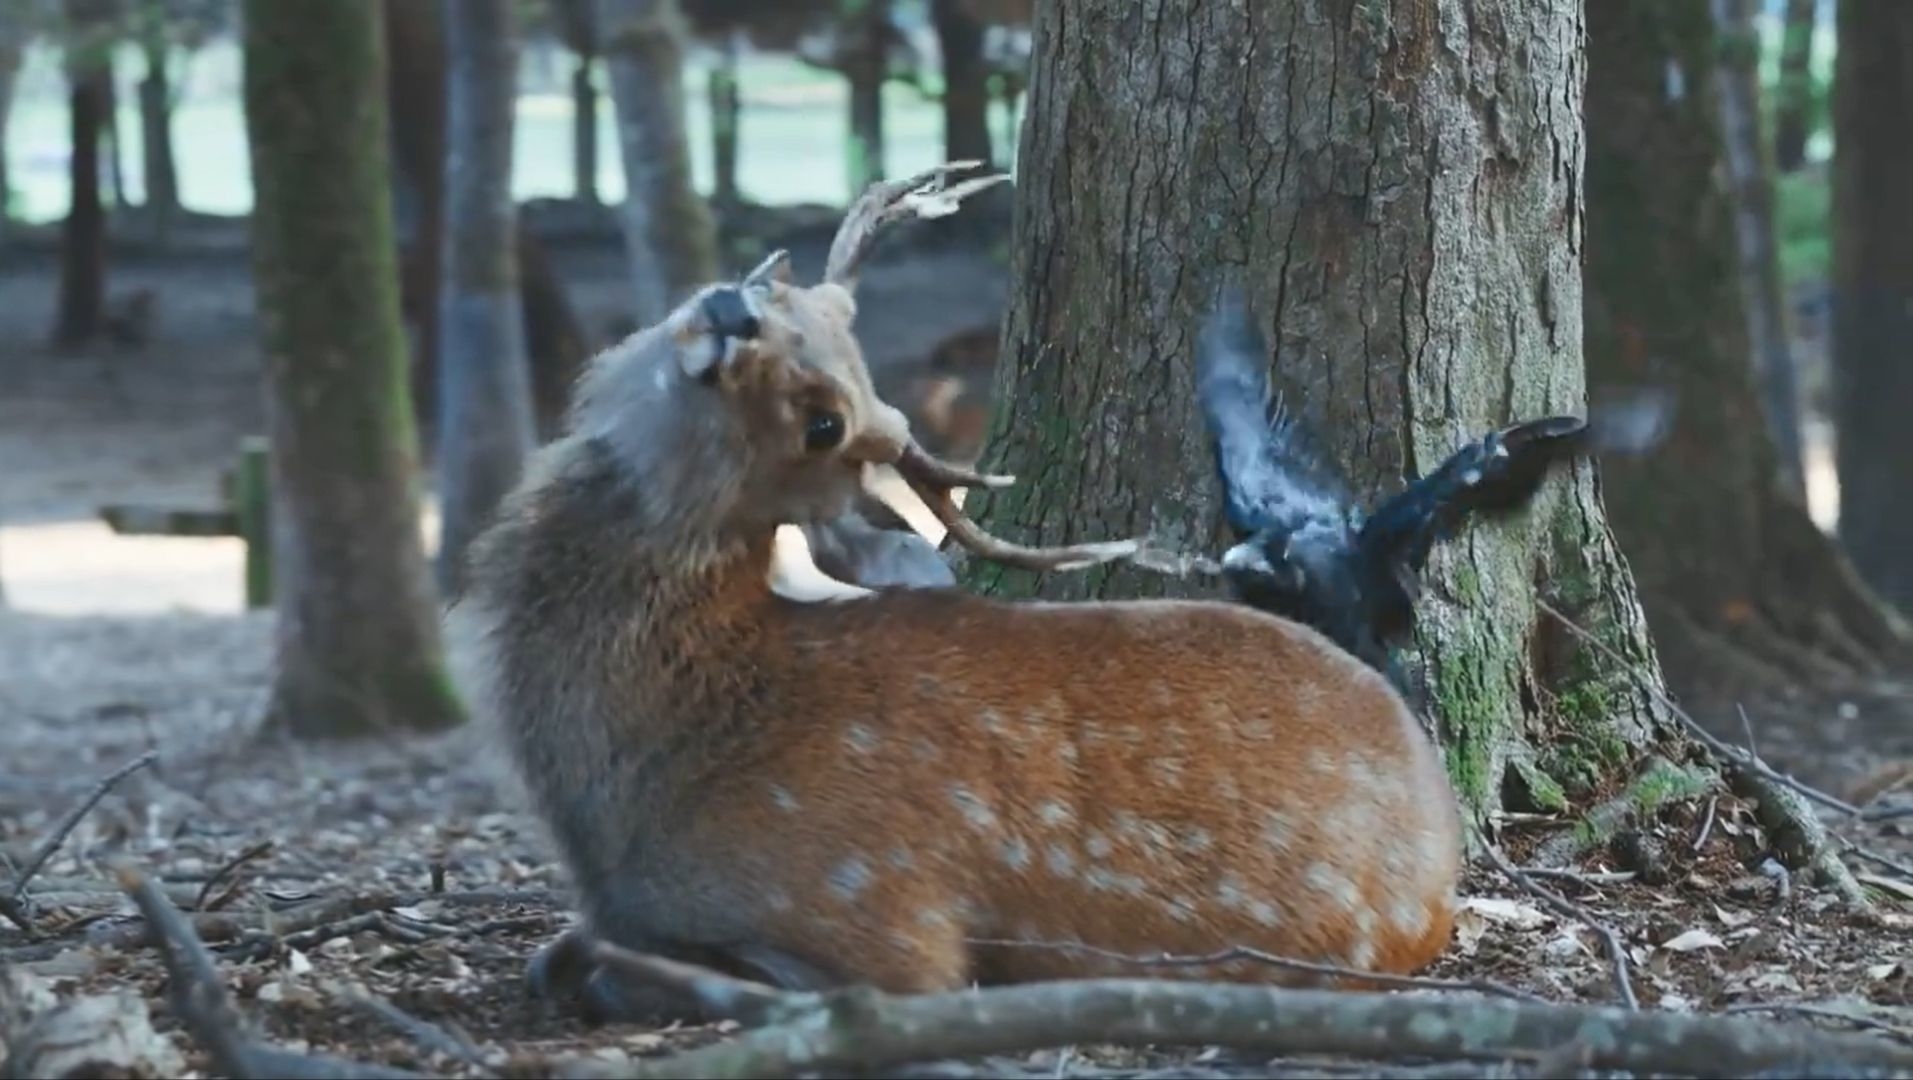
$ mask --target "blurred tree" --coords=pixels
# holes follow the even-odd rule
[[[442,8],[433,0],[380,0],[387,48],[386,90],[397,182],[410,197],[410,240],[401,247],[402,310],[414,327],[410,382],[418,426],[424,430],[427,446],[435,445],[438,402],[439,300],[442,278],[444,214],[444,163],[446,159],[446,59]]]
[[[1020,148],[1011,296],[986,468],[1023,478],[1002,492],[973,491],[967,504],[1000,533],[1051,542],[1152,531],[1168,544],[1217,551],[1224,535],[1210,447],[1193,400],[1194,335],[1225,277],[1244,283],[1273,342],[1272,363],[1358,491],[1379,492],[1498,424],[1582,408],[1580,0],[1440,0],[1409,20],[1332,19],[1318,5],[1040,4],[1035,15],[1031,95]],[[1464,804],[1478,816],[1499,805],[1564,807],[1612,790],[1675,736],[1651,692],[1660,675],[1630,575],[1605,523],[1591,469],[1547,483],[1526,515],[1437,549],[1422,598],[1419,673],[1444,727],[1448,765]],[[994,592],[1060,598],[1187,592],[1182,583],[1129,568],[1037,578],[971,559],[963,571],[970,585]],[[1540,596],[1632,662],[1624,669],[1536,610]],[[1442,27],[1470,26],[1468,50],[1445,47]]]
[[[850,96],[848,175],[853,195],[884,177],[886,157],[882,92],[888,70],[888,49],[893,32],[889,0],[840,0],[845,48],[840,58],[848,80]]]
[[[1811,60],[1817,25],[1818,0],[1786,0],[1775,107],[1774,149],[1776,165],[1782,172],[1792,172],[1804,165],[1806,145],[1810,134],[1814,86],[1811,71]]]
[[[132,35],[141,49],[145,70],[137,89],[141,126],[143,201],[158,237],[165,238],[180,208],[171,118],[176,103],[172,67],[175,52],[189,56],[230,23],[231,6],[228,0],[136,0],[131,13]]]
[[[573,156],[575,196],[593,206],[602,202],[597,187],[599,153],[597,132],[599,95],[595,79],[599,58],[596,0],[553,0],[554,15],[567,47],[574,54],[575,64],[571,79],[573,114]]]
[[[244,92],[255,196],[253,244],[268,382],[276,504],[274,540],[278,555],[278,655],[269,723],[300,735],[350,735],[402,729],[442,729],[458,723],[462,714],[443,665],[437,608],[419,534],[415,452],[396,290],[387,122],[383,92],[384,45],[375,0],[329,0],[325,3],[246,0],[244,12]]]
[[[797,50],[806,35],[824,22],[835,9],[836,0],[686,0],[682,6],[696,36],[716,48],[716,62],[711,65],[707,80],[707,97],[711,113],[713,164],[712,204],[722,221],[743,199],[737,178],[742,109],[740,67],[742,45],[747,41],[755,47],[781,51]]]
[[[449,151],[445,164],[448,214],[445,283],[440,317],[443,379],[437,460],[442,527],[437,569],[440,588],[449,593],[457,591],[466,547],[488,523],[499,501],[516,485],[535,436],[515,253],[516,211],[511,182],[517,63],[513,0],[444,0],[450,64]]]
[[[1842,0],[1838,9],[1833,180],[1834,258],[1833,379],[1841,503],[1838,534],[1863,576],[1904,612],[1913,613],[1913,448],[1913,428],[1906,411],[1913,406],[1913,136],[1907,119],[1913,115],[1913,3]]]
[[[675,0],[599,0],[599,20],[618,123],[627,191],[620,210],[632,272],[631,315],[641,327],[662,318],[673,301],[717,276],[716,239],[710,212],[692,185],[682,89],[682,54],[687,31]]]
[[[15,82],[29,38],[26,13],[14,5],[0,3],[0,234],[4,233],[12,214],[12,192],[7,139],[8,122],[11,115]]]
[[[1774,452],[1779,479],[1804,506],[1806,490],[1797,369],[1792,353],[1787,300],[1782,277],[1775,209],[1774,168],[1761,127],[1760,48],[1757,20],[1763,0],[1710,0],[1718,38],[1717,93],[1722,156],[1732,191],[1744,309],[1747,320],[1751,355]],[[1612,4],[1602,17],[1613,18]]]
[[[115,33],[111,20],[117,8],[110,0],[65,0],[66,29],[65,66],[69,89],[70,153],[69,172],[70,206],[62,228],[59,297],[53,340],[56,347],[75,348],[92,340],[100,333],[105,300],[107,251],[106,217],[101,195],[101,144],[112,99],[110,52]]]
[[[1670,680],[1698,708],[1730,706],[1741,696],[1782,695],[1877,666],[1885,655],[1904,652],[1905,640],[1809,517],[1801,498],[1781,481],[1773,440],[1764,422],[1750,367],[1745,295],[1736,274],[1735,200],[1716,178],[1724,160],[1714,71],[1719,45],[1706,7],[1653,0],[1615,0],[1588,6],[1586,341],[1590,382],[1596,387],[1661,384],[1677,391],[1680,411],[1669,439],[1645,462],[1610,461],[1603,469],[1603,496],[1640,588]]]
[[[983,48],[986,28],[967,0],[931,0],[932,17],[938,39],[943,77],[942,106],[944,121],[945,160],[979,160],[989,165],[993,160],[989,122],[989,88]]]

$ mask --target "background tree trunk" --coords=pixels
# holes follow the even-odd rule
[[[1716,71],[1722,149],[1732,190],[1742,290],[1753,364],[1781,483],[1804,505],[1806,492],[1797,371],[1791,349],[1787,301],[1781,275],[1775,214],[1773,169],[1762,132],[1759,72],[1760,50],[1757,22],[1762,0],[1710,0],[1722,60]]]
[[[1904,612],[1913,613],[1913,440],[1906,413],[1913,400],[1913,134],[1907,119],[1913,112],[1913,4],[1841,2],[1838,23],[1838,68],[1835,94],[1833,383],[1841,498],[1839,536],[1864,578]]]
[[[271,721],[301,735],[345,735],[401,728],[436,729],[456,724],[461,714],[443,667],[437,612],[420,538],[415,489],[416,462],[397,297],[383,87],[383,51],[375,0],[329,0],[321,5],[248,0],[244,10],[244,94],[255,192],[254,251],[269,387],[269,417],[282,556],[290,560],[278,600],[278,658]]]
[[[559,434],[575,380],[593,349],[541,240],[520,217],[516,226],[516,257],[525,340],[538,437],[542,442]]]
[[[441,311],[442,375],[440,440],[438,457],[441,534],[437,571],[440,588],[449,594],[458,588],[466,547],[489,522],[500,499],[516,485],[535,436],[515,254],[516,213],[511,188],[517,48],[512,0],[445,0],[450,64],[450,153],[446,159],[447,221],[446,277]]]
[[[1813,87],[1811,75],[1811,58],[1817,24],[1818,0],[1786,0],[1778,82],[1776,88],[1774,145],[1776,167],[1783,172],[1792,172],[1804,165],[1806,145],[1809,137]]]
[[[103,151],[104,161],[113,209],[120,211],[128,209],[132,203],[126,185],[124,161],[124,144],[121,134],[119,111],[119,90],[114,69],[112,53],[108,50],[103,61],[106,65],[104,123],[105,147]]]
[[[989,164],[993,159],[988,113],[989,91],[983,54],[984,26],[961,0],[932,0],[932,16],[939,43],[944,85],[942,103],[944,120],[945,160],[978,160]]]
[[[93,340],[101,330],[106,284],[106,218],[101,192],[101,144],[111,97],[110,70],[100,64],[92,49],[69,50],[68,62],[70,134],[70,207],[62,228],[59,298],[53,340],[57,347],[72,348]]]
[[[1048,542],[1149,532],[1180,547],[1219,551],[1223,529],[1210,449],[1192,397],[1194,336],[1225,274],[1244,282],[1272,336],[1276,376],[1363,493],[1389,489],[1497,424],[1581,408],[1581,32],[1578,0],[1441,0],[1410,19],[1351,18],[1347,4],[1207,5],[1108,1],[1037,7],[1030,102],[1021,144],[1011,295],[987,467],[1018,474],[1017,486],[966,503],[1003,534]],[[1420,677],[1432,694],[1457,792],[1475,814],[1501,803],[1562,807],[1635,768],[1647,748],[1673,736],[1648,691],[1660,675],[1630,576],[1609,534],[1589,467],[1546,484],[1529,513],[1438,548],[1421,606]],[[971,561],[968,582],[998,593],[1066,597],[1172,593],[1183,585],[1131,569],[1038,578]],[[1538,594],[1634,662],[1622,671],[1536,610]]]
[[[598,206],[602,201],[597,186],[598,162],[598,137],[597,133],[599,96],[595,81],[597,56],[579,53],[576,57],[571,82],[573,106],[573,159],[575,195],[580,201]]]
[[[682,92],[682,43],[687,33],[674,0],[599,0],[599,25],[604,37],[627,190],[620,212],[633,273],[633,316],[642,327],[660,319],[677,300],[716,276],[716,238],[709,210],[692,185]]]
[[[872,183],[884,178],[886,154],[884,134],[882,92],[888,69],[889,0],[840,0],[842,30],[846,40],[845,74],[849,84],[848,178],[851,188],[848,198],[853,199]]]
[[[739,127],[741,112],[738,34],[728,34],[720,48],[718,62],[712,66],[708,76],[708,99],[711,121],[714,184],[711,201],[721,218],[735,211],[740,199],[737,178]]]
[[[416,417],[427,447],[436,445],[439,343],[438,300],[441,291],[444,220],[444,163],[446,159],[446,55],[441,7],[431,0],[381,0],[387,46],[387,103],[398,182],[411,192],[415,214],[413,234],[401,250],[402,311],[415,327],[415,346],[410,355],[410,382]]]
[[[1659,384],[1677,391],[1680,410],[1669,439],[1645,462],[1612,461],[1604,470],[1606,503],[1636,576],[1672,682],[1700,710],[1728,706],[1749,693],[1783,694],[1874,666],[1905,643],[1828,539],[1812,524],[1802,502],[1782,487],[1748,363],[1748,326],[1736,263],[1733,196],[1716,179],[1723,155],[1715,94],[1716,31],[1705,6],[1644,0],[1616,0],[1588,5],[1587,186],[1586,337],[1590,380],[1596,387]]]
[[[0,238],[4,235],[11,218],[11,199],[12,193],[9,160],[7,149],[7,133],[16,79],[25,45],[25,35],[17,12],[0,10]]]
[[[142,169],[144,181],[144,204],[161,236],[165,235],[180,207],[177,177],[171,130],[172,91],[167,66],[169,47],[163,36],[144,42],[145,72],[138,89],[142,132]]]

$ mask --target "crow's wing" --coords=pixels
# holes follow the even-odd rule
[[[1268,354],[1265,339],[1254,324],[1240,290],[1226,290],[1198,337],[1196,363],[1198,402],[1210,434],[1229,523],[1239,540],[1258,533],[1345,532],[1351,504],[1344,487],[1310,445],[1299,423],[1271,396],[1267,374]]]

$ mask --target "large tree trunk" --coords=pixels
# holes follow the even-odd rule
[[[437,609],[420,538],[415,487],[415,441],[404,373],[404,348],[396,290],[381,33],[374,0],[335,0],[311,4],[248,0],[244,10],[244,89],[255,195],[253,243],[269,385],[269,420],[278,511],[274,537],[285,571],[278,601],[278,652],[271,718],[297,734],[328,735],[446,727],[459,722],[461,712],[443,668]]]
[[[163,37],[144,43],[145,73],[138,87],[141,120],[145,206],[160,234],[165,235],[180,206],[171,128],[172,93],[167,65],[169,47]]]
[[[1760,49],[1756,22],[1762,0],[1710,0],[1723,58],[1716,71],[1723,152],[1733,196],[1740,274],[1753,364],[1781,481],[1801,503],[1807,498],[1797,375],[1787,323],[1787,300],[1782,280],[1775,217],[1773,170],[1761,128],[1759,67]]]
[[[62,228],[59,297],[53,339],[56,347],[75,348],[95,338],[101,329],[106,283],[106,218],[101,193],[101,147],[111,96],[110,69],[99,62],[90,49],[71,50],[68,61],[70,137],[70,207]]]
[[[849,84],[849,127],[847,145],[847,172],[851,199],[884,176],[886,155],[884,134],[882,92],[888,69],[887,33],[889,22],[889,0],[840,0],[843,24],[840,32],[846,37],[845,74]]]
[[[1225,274],[1245,283],[1275,344],[1272,364],[1361,492],[1382,492],[1499,423],[1581,409],[1581,37],[1578,0],[1441,0],[1413,19],[1351,19],[1347,4],[1207,5],[1102,2],[1037,8],[1031,97],[1022,135],[1011,292],[988,469],[1018,474],[1019,484],[969,503],[1001,533],[1048,542],[1149,532],[1174,545],[1217,551],[1223,534],[1210,448],[1192,398],[1194,334]],[[1547,483],[1527,514],[1438,548],[1421,606],[1420,678],[1431,694],[1459,795],[1477,816],[1503,800],[1559,807],[1624,774],[1671,731],[1650,690],[1660,678],[1632,581],[1607,529],[1591,469]],[[1182,592],[1181,583],[1131,570],[1038,578],[973,561],[964,570],[971,584],[1000,593],[1072,598]],[[1625,671],[1536,611],[1540,596],[1633,661]]]
[[[1791,173],[1804,165],[1806,145],[1810,134],[1812,93],[1811,60],[1817,22],[1818,0],[1786,0],[1778,83],[1776,89],[1774,146],[1777,169]]]
[[[729,34],[721,47],[719,58],[708,73],[708,99],[711,121],[714,182],[711,201],[722,217],[734,212],[739,203],[737,174],[740,118],[741,112],[738,34]]]
[[[1840,493],[1839,537],[1865,579],[1904,612],[1913,613],[1913,439],[1906,413],[1913,400],[1913,137],[1907,122],[1913,111],[1913,4],[1842,1],[1838,17],[1838,65],[1835,96],[1833,381]]]
[[[582,202],[596,206],[602,201],[597,186],[598,164],[598,110],[599,96],[594,77],[598,57],[590,54],[580,54],[575,57],[575,64],[571,80],[573,108],[573,160],[575,196]]]
[[[989,90],[983,54],[984,26],[962,0],[932,0],[932,16],[939,43],[944,84],[942,102],[944,122],[945,160],[978,160],[987,164],[993,160],[988,112]]]
[[[599,27],[603,32],[627,189],[620,212],[633,273],[631,314],[641,326],[660,320],[674,302],[716,276],[716,238],[709,210],[692,185],[682,90],[682,43],[687,33],[675,0],[599,0]]]
[[[1783,692],[1841,669],[1868,668],[1904,643],[1831,544],[1812,524],[1802,500],[1782,486],[1749,365],[1745,302],[1737,273],[1733,194],[1716,180],[1723,154],[1716,99],[1716,34],[1706,6],[1646,0],[1613,0],[1588,7],[1587,186],[1586,338],[1590,381],[1597,387],[1656,383],[1677,391],[1680,411],[1669,440],[1645,463],[1611,462],[1605,472],[1604,496],[1638,582],[1673,684],[1700,707],[1729,706],[1742,694]]]
[[[415,214],[413,236],[401,254],[404,312],[416,328],[410,380],[414,409],[427,446],[435,445],[438,410],[439,298],[441,291],[444,218],[444,163],[446,159],[446,60],[442,9],[433,0],[381,0],[387,46],[387,100],[398,181],[410,191]]]
[[[124,141],[121,136],[119,100],[119,90],[113,66],[112,54],[109,50],[104,61],[107,68],[105,83],[106,101],[104,112],[104,131],[105,139],[104,162],[114,210],[127,210],[131,204],[125,180],[124,153]]]
[[[450,153],[446,159],[447,219],[446,275],[440,316],[442,349],[438,469],[442,529],[437,569],[440,587],[450,594],[458,589],[466,547],[488,524],[500,500],[516,485],[536,438],[516,264],[516,211],[511,189],[517,47],[513,0],[445,0],[450,64],[449,109]]]

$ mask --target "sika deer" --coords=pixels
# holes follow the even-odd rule
[[[795,603],[766,587],[775,528],[842,513],[867,466],[892,463],[976,554],[1029,566],[1078,566],[1132,553],[1133,543],[1027,550],[988,537],[948,501],[949,487],[988,481],[922,453],[891,408],[874,397],[852,329],[851,269],[879,224],[910,209],[908,187],[879,184],[852,213],[821,285],[794,287],[774,260],[736,285],[707,287],[664,320],[596,359],[581,385],[569,433],[548,447],[473,552],[468,590],[451,611],[453,649],[476,711],[492,724],[579,891],[586,927],[542,951],[529,973],[538,991],[583,975],[586,934],[798,988],[865,982],[897,993],[1139,970],[1113,958],[1053,947],[1072,942],[1123,954],[1202,953],[1234,945],[1370,971],[1405,972],[1431,961],[1448,942],[1460,865],[1459,818],[1440,760],[1402,700],[1381,676],[1310,628],[1237,605],[1213,602],[1010,603],[947,589],[846,590],[844,600]],[[1290,982],[1307,976],[1238,961],[1215,968],[1148,968],[1171,976]],[[637,1008],[602,971],[587,981],[587,1002],[617,1014]]]

